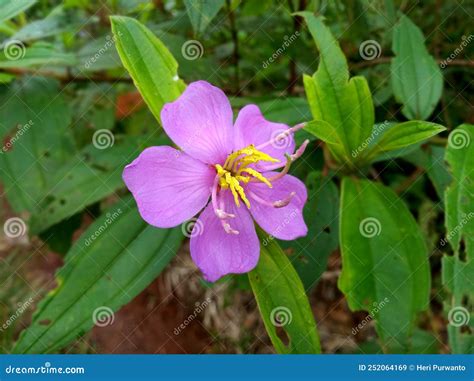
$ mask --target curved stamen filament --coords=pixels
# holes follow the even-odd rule
[[[279,208],[287,206],[290,203],[292,198],[296,195],[296,192],[291,192],[288,196],[283,199],[274,201],[272,202],[265,200],[252,191],[248,191],[250,197],[259,203],[263,205],[275,208]]]

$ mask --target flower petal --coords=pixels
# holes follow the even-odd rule
[[[145,221],[154,226],[164,228],[176,226],[198,213],[207,203],[215,174],[214,169],[203,163],[171,147],[164,146],[146,148],[131,164],[126,166],[123,172],[123,179],[136,200],[140,214]]]
[[[252,270],[258,262],[260,246],[253,221],[245,206],[237,207],[229,191],[224,191],[222,195],[226,212],[235,214],[235,218],[231,218],[227,220],[233,229],[238,230],[239,234],[226,233],[219,219],[216,215],[210,203],[201,214],[193,229],[191,236],[190,249],[193,260],[203,273],[205,279],[212,282],[229,273],[244,273]]]
[[[267,142],[275,138],[290,127],[284,124],[267,121],[262,114],[257,105],[248,105],[241,109],[235,122],[236,134],[236,149],[242,148],[252,144],[256,146]],[[286,162],[285,153],[292,154],[295,149],[295,143],[292,134],[267,146],[261,150],[284,163]],[[268,164],[259,163],[258,167],[263,170]]]
[[[198,81],[190,84],[177,100],[164,106],[161,113],[163,128],[171,139],[187,154],[208,164],[222,164],[233,147],[233,115],[231,106],[225,94],[218,88],[204,81]]]
[[[251,204],[250,211],[255,220],[261,228],[274,237],[284,240],[291,240],[307,235],[307,227],[304,221],[302,211],[307,198],[307,191],[303,182],[296,178],[290,175],[286,175],[272,183],[273,187],[271,188],[262,183],[249,183],[246,188],[262,199],[270,203],[287,198],[293,191],[295,193],[288,205],[280,208],[264,205],[253,199],[251,195],[249,199]],[[265,176],[270,177],[276,174],[276,172],[267,172]]]

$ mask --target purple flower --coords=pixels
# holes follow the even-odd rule
[[[231,106],[223,91],[205,81],[191,83],[175,102],[166,104],[161,113],[163,127],[168,135],[181,150],[166,146],[151,147],[146,149],[130,164],[124,169],[123,179],[136,200],[141,217],[151,225],[161,228],[174,227],[188,220],[203,210],[193,227],[190,243],[191,256],[208,281],[215,281],[227,273],[246,273],[256,267],[260,251],[260,246],[253,220],[272,237],[284,240],[290,240],[307,235],[307,228],[303,219],[302,210],[307,198],[306,188],[300,180],[287,174],[290,164],[303,153],[308,140],[295,152],[293,133],[303,125],[290,128],[284,124],[268,122],[255,104],[242,108],[234,124]]]

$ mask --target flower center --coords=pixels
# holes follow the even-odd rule
[[[250,145],[246,147],[230,154],[227,158],[223,166],[216,164],[215,166],[217,174],[219,178],[219,185],[221,189],[230,189],[234,198],[236,204],[239,208],[241,199],[249,209],[250,203],[241,184],[245,184],[251,181],[259,181],[271,188],[272,186],[271,182],[259,172],[250,166],[251,165],[260,162],[276,163],[280,161],[263,152],[256,149],[254,145]]]

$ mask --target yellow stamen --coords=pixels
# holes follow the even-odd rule
[[[237,207],[240,207],[240,200],[242,200],[247,207],[250,208],[250,203],[246,196],[243,188],[240,184],[246,184],[254,178],[265,184],[271,188],[272,186],[271,182],[255,169],[249,167],[249,165],[263,161],[274,163],[280,161],[263,152],[256,149],[254,145],[249,145],[249,146],[234,152],[228,156],[223,166],[216,164],[215,166],[217,174],[219,177],[219,186],[223,189],[230,189]]]

